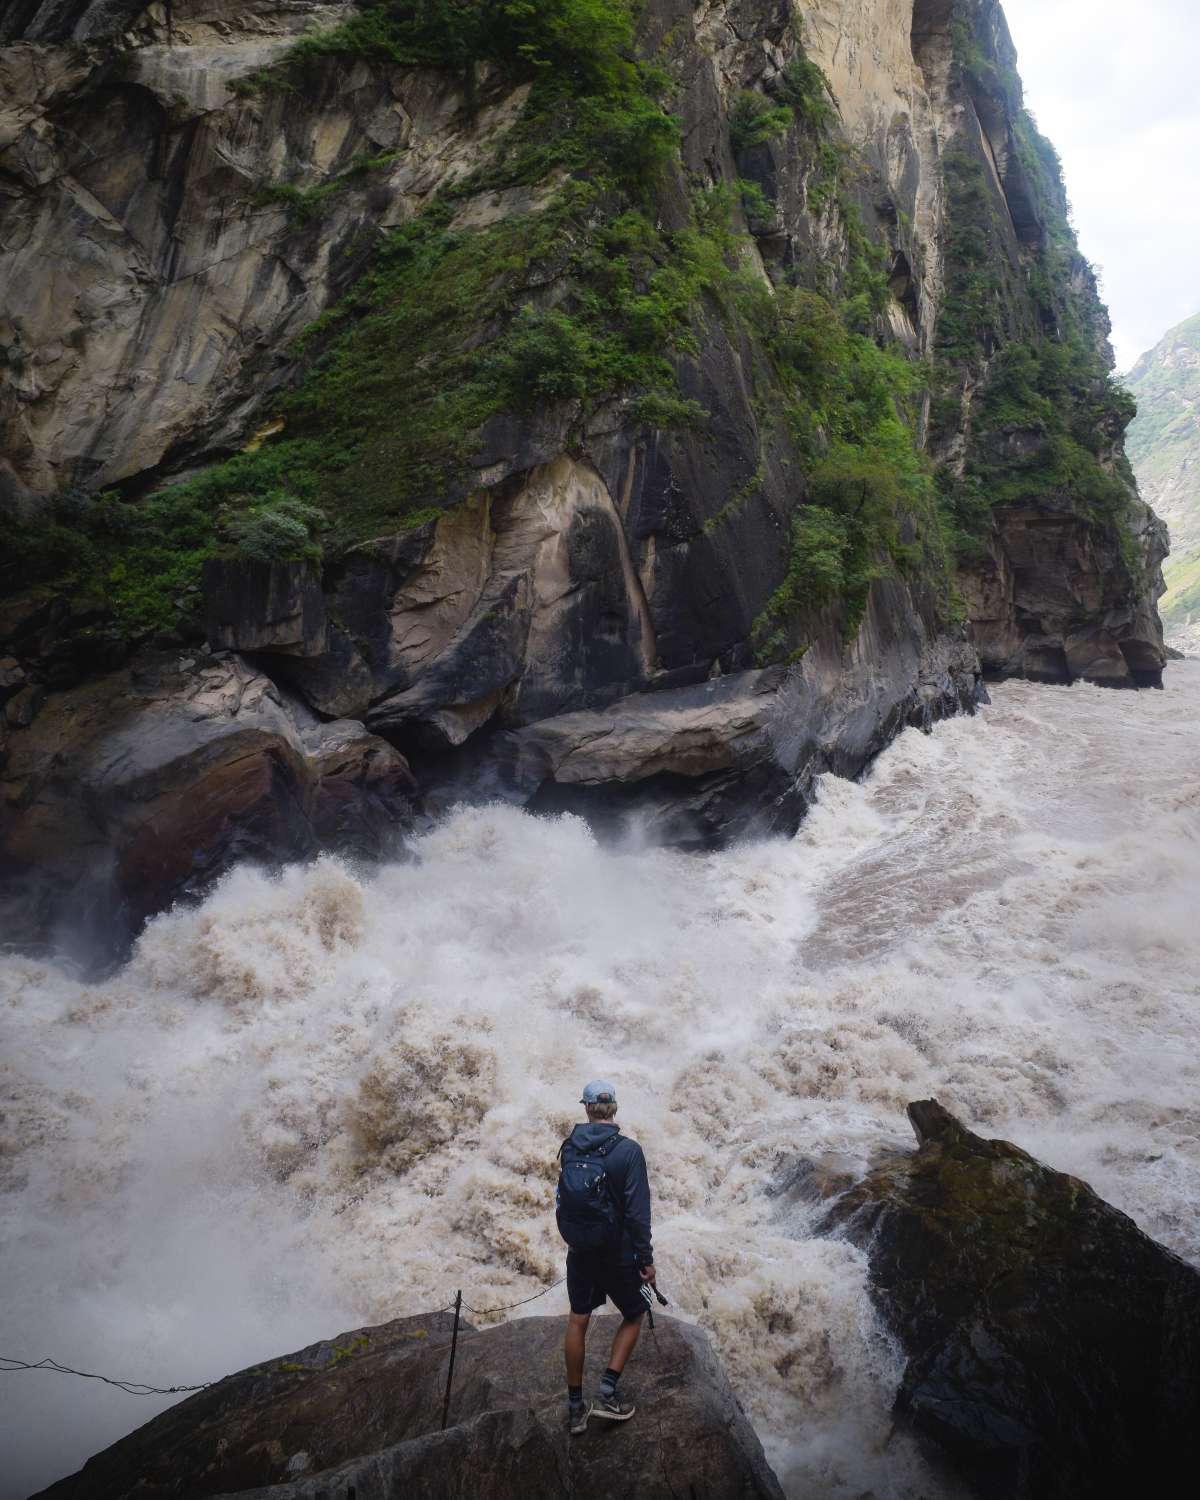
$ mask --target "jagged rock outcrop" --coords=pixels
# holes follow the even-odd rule
[[[1127,450],[1142,494],[1170,529],[1172,553],[1163,573],[1168,590],[1159,604],[1169,643],[1190,654],[1200,654],[1200,318],[1199,314],[1170,329],[1152,349],[1143,354],[1129,374],[1128,383],[1139,410],[1127,433]]]
[[[8,941],[33,944],[49,929],[88,963],[120,957],[149,915],[180,897],[200,891],[235,862],[308,858],[322,849],[375,859],[397,851],[398,830],[413,819],[415,790],[406,762],[395,748],[349,719],[324,722],[236,657],[175,654],[144,659],[134,668],[97,678],[72,692],[32,702],[29,727],[13,733],[7,763],[0,770],[0,921]]]
[[[1069,502],[1057,502],[1051,494],[1034,503],[1006,505],[989,540],[986,556],[963,578],[975,642],[985,668],[998,675],[1017,675],[1037,681],[1064,683],[1081,679],[1113,687],[1160,687],[1166,658],[1155,604],[1158,582],[1137,593],[1131,591],[1119,532],[1097,528]],[[1130,534],[1139,555],[1152,559],[1155,579],[1167,549],[1166,529],[1149,507],[1131,500]]]
[[[662,73],[638,71],[622,43],[597,67],[583,42],[530,68],[541,33],[464,61],[439,35],[405,31],[390,49],[345,29],[358,6],[258,0],[177,0],[168,8],[106,0],[28,0],[4,15],[0,274],[15,291],[0,314],[0,470],[18,544],[0,586],[39,627],[8,634],[9,754],[37,759],[39,694],[73,694],[142,649],[234,649],[320,719],[355,720],[404,755],[431,810],[461,796],[497,795],[604,819],[632,813],[670,840],[699,847],[754,828],[794,828],[814,773],[857,774],[899,728],[974,706],[980,669],[1150,684],[1163,664],[1153,592],[1162,536],[1121,478],[1120,419],[1105,382],[1103,308],[1056,209],[1062,184],[1036,169],[996,0],[923,0],[880,8],[853,0],[734,0],[711,6],[656,0],[640,8],[635,49]],[[1006,351],[1021,345],[1049,371],[1059,349],[1073,350],[1067,408],[1105,440],[1080,460],[1030,391],[1017,417]],[[984,234],[987,286],[962,286],[966,232]],[[0,836],[32,848],[26,806],[10,798]],[[1059,480],[1058,460],[1093,483],[1090,500]],[[923,394],[912,357],[932,360],[935,389]],[[342,39],[294,52],[305,27]],[[921,444],[942,464],[940,501]]]
[[[977,1137],[934,1101],[920,1101],[907,1109],[919,1143],[916,1153],[885,1161],[835,1203],[825,1224],[861,1244],[870,1257],[874,1300],[908,1356],[896,1403],[897,1416],[970,1483],[973,1494],[998,1500],[1049,1500],[1053,1497],[1174,1493],[1190,1484],[1200,1458],[1200,1273],[1151,1240],[1080,1180],[1054,1171],[1008,1142]]]
[[[453,1496],[521,1500],[554,1494],[635,1495],[641,1500],[668,1500],[683,1494],[706,1500],[782,1500],[782,1491],[703,1331],[670,1319],[659,1319],[654,1340],[645,1338],[623,1382],[639,1409],[629,1424],[594,1423],[578,1438],[567,1436],[562,1385],[561,1318],[527,1318],[482,1332],[467,1325],[459,1340],[448,1427],[440,1430],[453,1315],[443,1312],[354,1331],[228,1378],[164,1413],[88,1462],[79,1473],[41,1492],[58,1500],[193,1499],[218,1495],[303,1500],[352,1494],[362,1500],[437,1500]],[[586,1378],[591,1387],[601,1373],[604,1319],[595,1331]]]
[[[825,640],[810,648],[803,673],[774,668],[721,675],[696,684],[630,695],[604,709],[567,713],[500,734],[462,760],[430,797],[431,811],[469,793],[516,801],[543,812],[577,812],[596,825],[622,831],[633,821],[644,838],[699,850],[741,835],[794,831],[809,802],[814,779],[827,771],[854,778],[904,725],[926,728],[944,716],[973,711],[979,694],[973,652],[963,643],[925,643],[904,592],[883,587],[874,595],[853,652]]]

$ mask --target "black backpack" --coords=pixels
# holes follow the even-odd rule
[[[621,1138],[618,1131],[585,1150],[575,1146],[571,1137],[564,1141],[558,1153],[561,1165],[559,1181],[556,1193],[556,1218],[560,1234],[570,1249],[579,1252],[596,1251],[616,1247],[623,1227],[612,1186],[605,1169],[604,1159]]]

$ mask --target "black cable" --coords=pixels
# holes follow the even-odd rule
[[[192,1393],[208,1388],[217,1382],[208,1382],[192,1385],[176,1385],[168,1387],[156,1387],[144,1383],[117,1379],[94,1373],[80,1371],[47,1357],[36,1363],[23,1361],[12,1357],[0,1355],[0,1373],[42,1369],[100,1381],[132,1395],[143,1396]],[[524,1305],[545,1295],[566,1280],[564,1276],[532,1296],[511,1304],[481,1309],[474,1308],[463,1301],[462,1308],[478,1316],[490,1315]],[[429,1316],[453,1310],[455,1303],[452,1301]]]
[[[102,1375],[76,1370],[47,1357],[35,1364],[0,1355],[0,1373],[26,1370],[45,1369],[100,1381],[118,1388],[129,1394],[143,1396],[188,1393],[206,1389],[215,1382],[207,1382],[195,1385],[180,1385],[162,1388],[150,1386],[143,1383],[110,1378]]]
[[[532,1296],[514,1303],[481,1309],[472,1307],[464,1301],[462,1305],[464,1309],[480,1316],[510,1310],[536,1300],[563,1283],[566,1279],[565,1275]]]

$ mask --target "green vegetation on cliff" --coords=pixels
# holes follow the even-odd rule
[[[668,353],[687,333],[689,311],[715,272],[724,246],[700,228],[667,238],[637,208],[678,148],[678,126],[657,101],[663,77],[632,58],[632,12],[624,0],[523,0],[485,5],[395,0],[296,44],[277,69],[255,74],[251,87],[304,88],[307,69],[323,59],[351,54],[460,70],[489,61],[534,84],[521,118],[483,174],[442,191],[418,217],[387,237],[370,271],[301,340],[299,379],[271,413],[286,430],[282,439],[240,454],[140,503],[73,495],[56,506],[52,525],[20,530],[14,539],[14,565],[25,583],[44,581],[97,593],[129,635],[170,626],[180,592],[195,586],[205,557],[263,542],[262,515],[319,501],[331,520],[323,541],[334,548],[424,519],[455,492],[487,418],[532,404],[635,389],[646,412],[657,421],[693,421],[697,412],[679,396]],[[587,164],[588,180],[569,180],[546,210],[470,230],[455,227],[455,211],[472,192]],[[304,193],[273,183],[259,193],[286,203],[294,222],[302,223],[366,164]],[[273,525],[276,546],[285,546],[289,527]],[[557,286],[558,305],[547,306],[546,286]]]
[[[849,250],[843,274],[821,273],[822,287],[769,287],[750,265],[751,243],[736,225],[739,200],[752,228],[775,208],[755,181],[692,191],[685,220],[656,211],[655,188],[679,157],[679,131],[667,105],[668,79],[633,51],[632,7],[620,0],[512,0],[501,4],[398,1],[369,7],[334,30],[305,38],[248,87],[302,89],[332,59],[347,56],[451,69],[463,79],[471,111],[484,65],[533,85],[519,120],[472,176],[442,189],[414,219],[385,238],[368,272],[299,340],[296,379],[266,413],[281,430],[273,439],[135,504],[111,495],[62,506],[54,529],[23,538],[25,577],[98,583],[122,630],[134,634],[171,626],[179,595],[195,587],[204,558],[225,550],[256,556],[310,555],[424,521],[470,488],[489,420],[534,409],[577,434],[601,403],[620,402],[627,418],[657,428],[696,426],[706,414],[678,385],[679,364],[698,352],[706,323],[719,320],[745,349],[765,426],[779,423],[801,461],[786,577],[755,627],[762,658],[786,652],[796,612],[841,597],[852,635],[873,578],[888,567],[922,568],[948,598],[931,473],[914,437],[923,374],[879,336],[879,315],[889,300],[883,257],[862,223],[845,181],[846,156],[826,137],[834,115],[822,73],[798,51],[767,96],[743,91],[731,105],[731,138],[744,150],[795,128],[797,148],[812,155],[822,210],[837,213]],[[464,204],[481,189],[553,182],[538,209],[477,227],[461,221]],[[285,204],[298,230],[350,182],[381,163],[358,161],[317,188],[264,187],[261,194]],[[733,500],[705,530],[729,519]]]
[[[1102,330],[1106,327],[1093,272],[1078,250],[1057,154],[1021,102],[1020,83],[1012,69],[991,58],[967,16],[960,13],[953,27],[955,58],[969,93],[1005,109],[1011,157],[1002,193],[992,165],[974,134],[962,131],[946,153],[946,296],[937,327],[931,437],[933,448],[948,451],[965,425],[969,433],[965,462],[947,463],[938,476],[956,554],[967,563],[980,553],[993,507],[1028,502],[1068,507],[1118,531],[1126,564],[1135,575],[1141,562],[1126,521],[1133,487],[1119,442],[1136,408],[1112,373]]]
[[[806,460],[810,500],[793,518],[787,573],[754,627],[762,659],[767,659],[787,644],[786,622],[800,610],[840,598],[845,606],[847,637],[852,638],[863,615],[871,582],[893,565],[905,571],[917,569],[942,592],[943,607],[950,609],[949,583],[931,466],[915,442],[915,418],[924,384],[922,368],[858,330],[864,292],[835,304],[816,292],[798,290],[761,293],[747,312],[772,360],[777,400],[793,442]]]
[[[511,76],[535,78],[585,98],[609,98],[634,91],[640,70],[633,56],[633,7],[624,0],[374,0],[335,27],[305,35],[288,50],[280,66],[264,68],[243,83],[244,90],[262,87],[302,88],[305,71],[331,58],[364,57],[402,65],[450,69],[461,76],[473,108],[476,73],[482,64],[496,64]]]

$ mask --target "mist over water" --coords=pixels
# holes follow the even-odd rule
[[[677,1309],[709,1329],[790,1494],[915,1499],[932,1491],[915,1454],[887,1431],[899,1362],[872,1315],[859,1252],[810,1234],[821,1207],[776,1190],[802,1157],[829,1173],[860,1172],[878,1150],[910,1142],[904,1103],[933,1094],[972,1125],[1079,1175],[1178,1253],[1200,1262],[1200,1060],[1200,663],[1173,664],[1163,694],[1003,685],[983,715],[900,737],[862,786],[829,779],[799,836],[702,858],[636,848],[601,849],[576,819],[539,820],[505,807],[460,812],[419,843],[416,860],[362,877],[332,859],[273,878],[236,870],[202,907],[158,918],[119,975],[87,985],[55,966],[12,957],[0,961],[0,1180],[5,1266],[0,1351],[163,1385],[206,1380],[360,1324],[442,1306],[459,1286],[477,1307],[529,1295],[562,1272],[551,1208],[557,1145],[576,1117],[579,1084],[599,1074],[619,1084],[622,1127],[643,1142],[650,1165],[660,1281]],[[0,1437],[6,1498],[46,1484],[168,1404],[39,1371],[4,1376]],[[527,1311],[562,1314],[563,1288]],[[636,1395],[637,1361],[655,1357],[645,1337],[627,1378]]]

